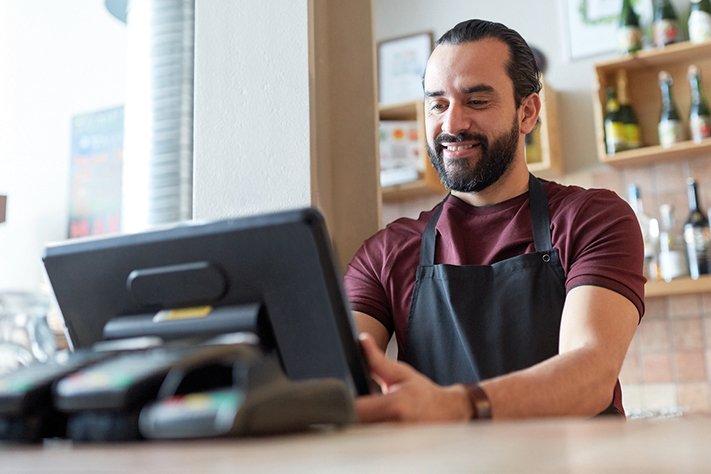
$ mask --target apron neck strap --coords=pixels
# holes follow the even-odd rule
[[[529,197],[532,228],[535,250],[538,252],[544,252],[552,249],[547,195],[544,186],[536,177],[529,173]],[[419,266],[430,266],[434,264],[436,233],[436,226],[443,209],[447,200],[451,194],[448,194],[443,200],[428,223],[423,233],[421,245],[420,261]]]
[[[441,203],[428,223],[423,233],[421,245],[420,261],[419,266],[430,266],[434,264],[435,245],[436,237],[436,225],[447,200],[452,195],[448,193]]]
[[[529,196],[532,227],[535,248],[537,252],[546,252],[552,249],[548,201],[544,185],[536,177],[529,173]]]

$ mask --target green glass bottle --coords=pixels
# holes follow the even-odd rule
[[[700,72],[698,66],[691,64],[688,69],[688,78],[690,83],[691,97],[692,97],[690,111],[689,123],[692,140],[697,143],[701,142],[705,138],[711,137],[711,112],[703,89]]]
[[[695,44],[711,40],[711,0],[691,0],[691,6],[690,15],[688,21],[689,38],[690,42]]]
[[[659,140],[662,147],[669,147],[679,142],[684,140],[684,135],[682,125],[678,111],[673,98],[672,89],[673,81],[670,75],[666,70],[659,73],[659,84],[661,89],[662,101],[662,109],[660,119],[658,126]]]
[[[642,32],[639,23],[639,17],[635,12],[631,4],[631,0],[623,0],[621,13],[620,15],[617,33],[618,39],[618,50],[620,54],[626,54],[635,52],[642,49]]]
[[[627,96],[627,74],[624,69],[620,69],[617,74],[617,95],[619,107],[618,116],[623,128],[623,135],[626,149],[632,149],[641,147],[641,143],[639,122],[635,113],[631,106]]]
[[[608,155],[613,155],[617,152],[626,149],[624,138],[624,128],[619,116],[619,107],[614,89],[611,86],[606,89],[607,94],[606,115],[604,123],[606,147]]]
[[[684,227],[684,239],[686,244],[691,276],[694,279],[698,279],[699,275],[711,272],[711,230],[709,227],[709,221],[701,208],[697,184],[693,178],[687,178],[687,186],[689,205],[689,217]]]
[[[655,47],[662,48],[669,44],[675,43],[679,41],[679,21],[675,10],[669,0],[655,0],[654,20],[653,25]]]

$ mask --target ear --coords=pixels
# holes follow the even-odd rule
[[[539,96],[537,93],[533,93],[522,101],[522,103],[518,110],[519,116],[519,121],[520,133],[527,134],[531,132],[536,124],[541,108],[541,101]]]

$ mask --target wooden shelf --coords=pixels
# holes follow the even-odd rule
[[[383,105],[379,104],[379,114],[380,120],[413,120],[418,122],[418,143],[421,166],[424,171],[420,173],[420,178],[415,181],[391,186],[383,187],[382,192],[383,201],[394,201],[408,199],[428,195],[446,193],[446,189],[442,184],[436,171],[429,160],[426,148],[426,136],[424,114],[424,104],[421,100]]]
[[[444,195],[446,193],[446,189],[440,185],[439,189],[434,189],[426,183],[424,179],[418,179],[418,180],[401,184],[384,187],[382,189],[382,195],[383,201],[388,202],[397,201],[438,194]]]
[[[557,93],[542,79],[542,88],[540,94],[542,105],[539,117],[540,123],[539,130],[532,133],[540,133],[541,161],[537,162],[527,163],[529,171],[533,174],[540,177],[547,178],[555,177],[561,175],[563,171],[559,141],[557,109]]]
[[[697,144],[689,140],[678,143],[668,148],[664,148],[659,145],[644,147],[637,149],[619,152],[613,155],[604,154],[599,157],[602,162],[618,167],[637,166],[655,162],[668,161],[675,161],[685,159],[691,159],[705,155],[711,155],[711,138],[706,138],[701,143]]]
[[[696,280],[686,277],[671,280],[670,282],[662,281],[648,281],[645,286],[645,297],[657,297],[679,295],[711,292],[711,275],[702,275]]]
[[[658,83],[658,75],[660,71],[665,70],[670,73],[674,81],[673,90],[675,100],[686,136],[689,138],[689,127],[688,120],[691,97],[690,88],[687,77],[687,69],[690,64],[695,64],[701,69],[704,89],[711,91],[711,42],[696,44],[684,42],[670,45],[662,49],[650,49],[604,61],[595,64],[595,84],[593,95],[596,137],[599,161],[616,167],[641,166],[653,163],[686,160],[711,155],[711,137],[697,144],[689,140],[678,143],[668,148],[662,148],[659,144],[657,128],[661,107],[661,94]],[[628,78],[628,97],[640,123],[642,148],[619,152],[613,155],[607,155],[604,136],[604,122],[606,99],[606,87],[611,86],[616,89],[616,75],[619,70],[626,70]]]
[[[597,63],[595,66],[597,71],[604,74],[614,73],[619,69],[626,69],[628,70],[654,68],[662,68],[672,64],[681,63],[687,65],[695,61],[699,58],[711,56],[711,42],[707,42],[698,44],[692,44],[687,41],[669,45],[662,49],[654,48],[641,51],[609,60]]]

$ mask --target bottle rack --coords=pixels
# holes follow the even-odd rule
[[[695,64],[700,68],[704,90],[711,95],[711,42],[696,44],[682,42],[666,46],[662,49],[652,49],[644,50],[595,64],[595,81],[593,95],[597,147],[599,160],[617,167],[638,166],[656,162],[689,159],[711,154],[711,138],[705,139],[699,145],[690,140],[688,118],[691,99],[690,87],[687,77],[687,69],[690,64]],[[628,88],[627,95],[640,123],[642,148],[620,152],[607,156],[605,145],[603,126],[606,100],[605,88],[609,86],[616,87],[616,72],[621,69],[626,69],[628,77]],[[669,148],[662,148],[659,144],[657,129],[661,107],[661,94],[658,82],[658,72],[665,70],[671,74],[674,81],[673,94],[688,140],[678,143]]]

